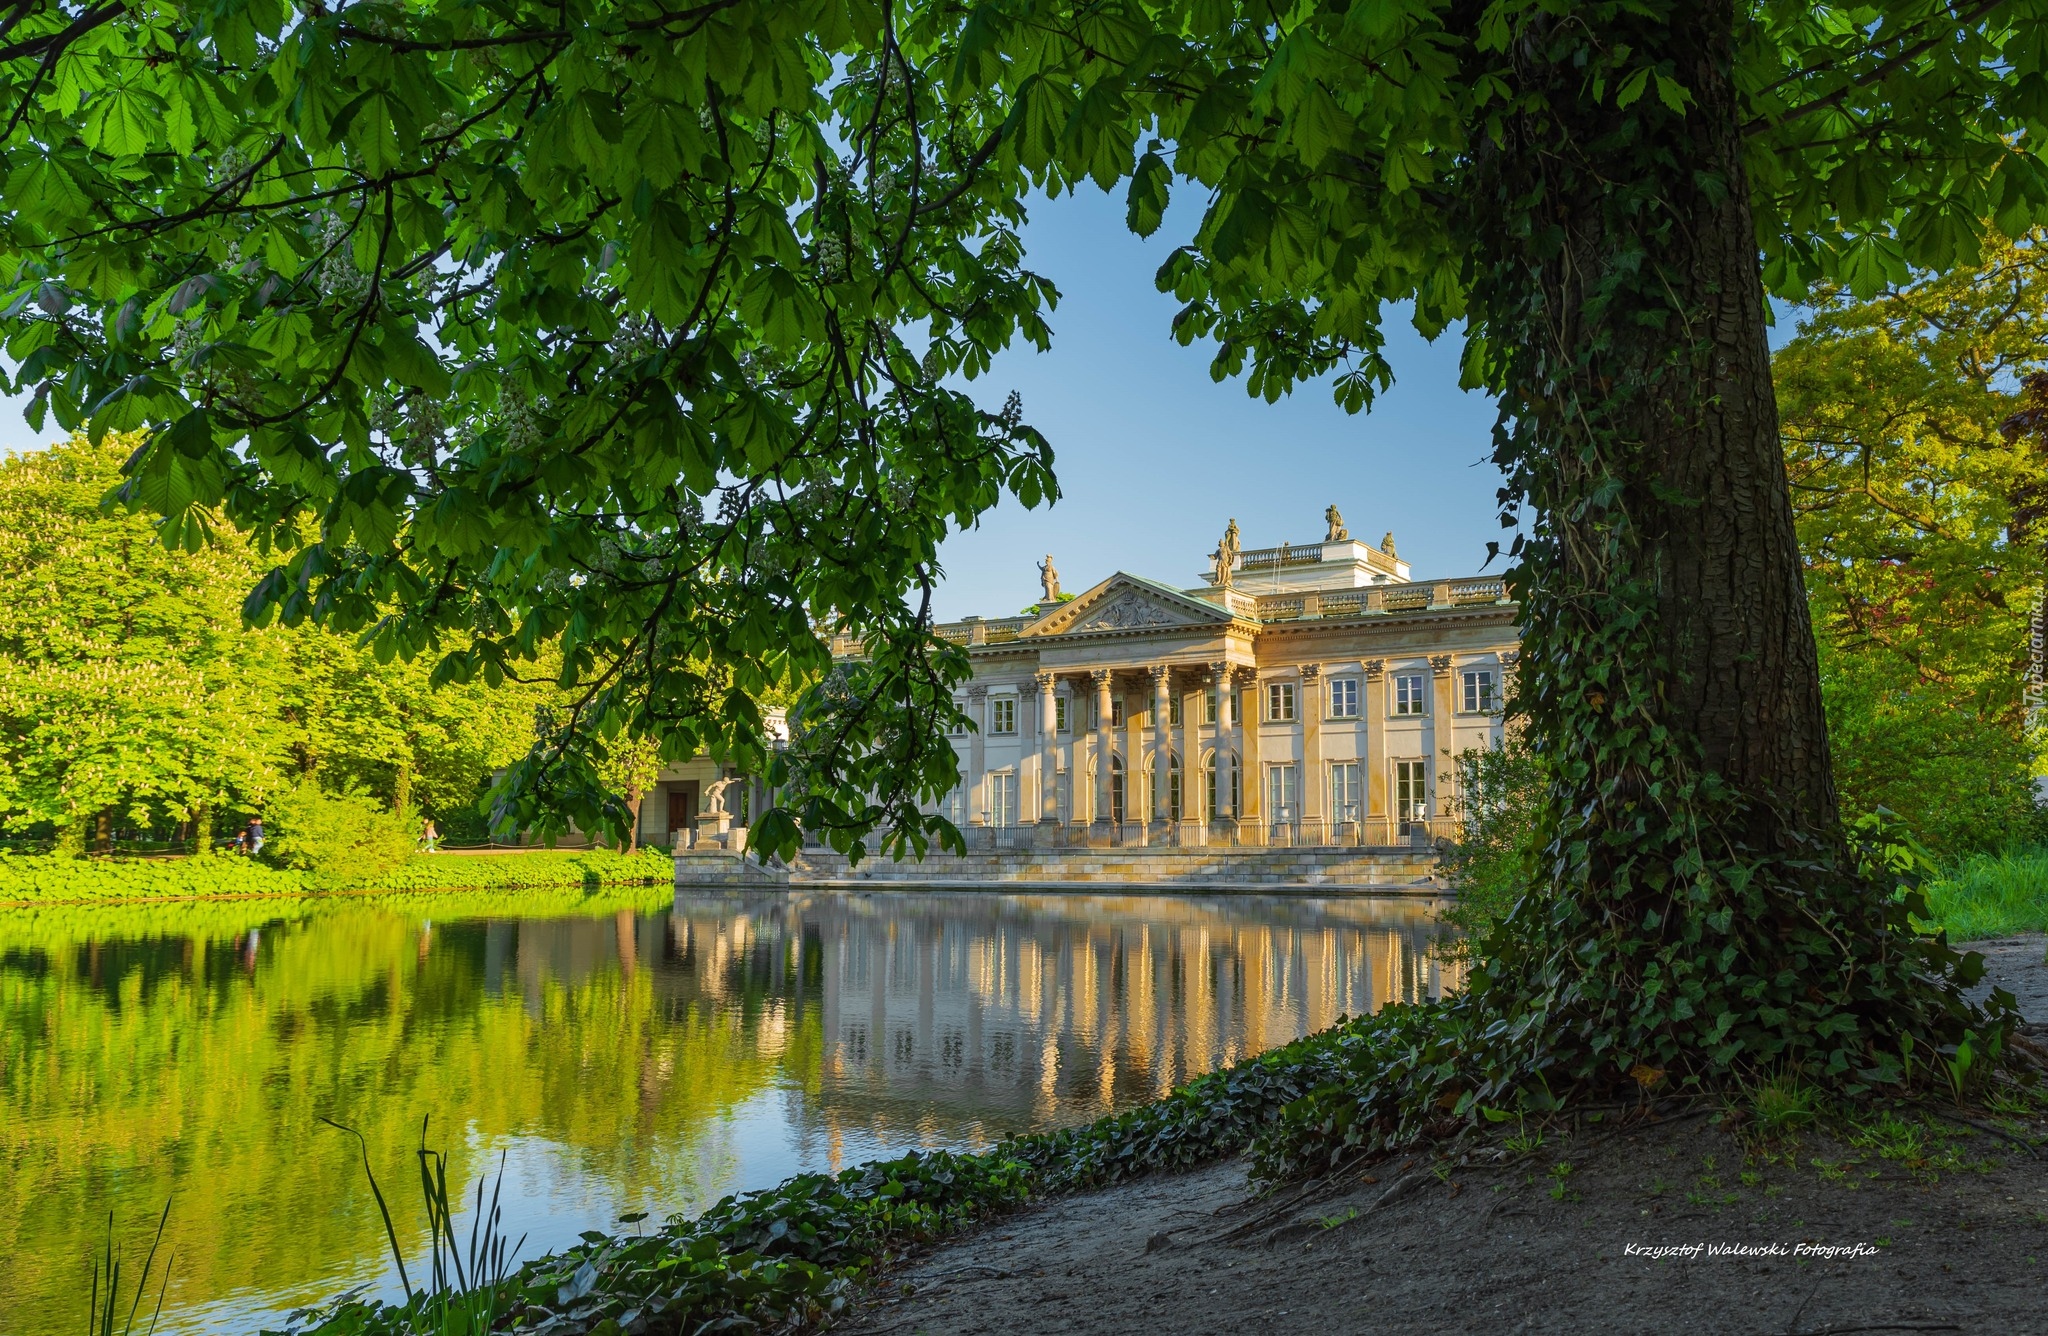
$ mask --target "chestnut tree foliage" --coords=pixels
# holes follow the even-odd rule
[[[1156,232],[1173,189],[1194,189],[1207,206],[1158,279],[1183,300],[1176,336],[1215,340],[1215,370],[1270,398],[1325,374],[1354,410],[1388,382],[1379,329],[1388,302],[1410,301],[1426,334],[1464,322],[1468,380],[1499,395],[1503,517],[1529,523],[1509,559],[1525,622],[1519,703],[1552,781],[1537,879],[1442,1022],[1449,1048],[1361,1049],[1389,1091],[1446,1109],[1633,1074],[1647,1084],[1792,1063],[1844,1084],[1897,1081],[1981,1019],[1959,999],[1955,957],[1914,938],[1841,831],[1764,336],[1766,297],[1832,281],[1856,293],[1973,258],[1986,222],[2012,236],[2043,218],[2048,0],[1685,0],[595,0],[15,3],[0,6],[10,356],[38,414],[99,431],[152,427],[124,495],[163,514],[170,542],[198,543],[211,504],[278,552],[248,612],[357,628],[386,654],[438,654],[445,677],[512,675],[554,641],[583,707],[503,788],[507,815],[597,815],[599,739],[628,731],[752,763],[763,749],[754,696],[826,667],[828,630],[862,638],[862,666],[830,673],[799,709],[786,811],[756,827],[764,847],[790,848],[800,822],[846,847],[877,828],[914,850],[946,828],[915,810],[953,780],[943,727],[963,662],[928,633],[935,544],[1011,491],[1029,505],[1051,494],[1050,451],[1013,408],[986,413],[957,388],[1016,338],[1043,343],[1054,292],[1027,270],[1015,230],[1029,194],[1094,184],[1124,190],[1132,229]],[[1304,1113],[1303,1138],[1372,1139],[1393,1115],[1376,1105]],[[290,545],[309,514],[321,541]]]

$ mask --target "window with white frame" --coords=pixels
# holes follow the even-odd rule
[[[1183,697],[1176,693],[1169,696],[1169,726],[1177,727],[1183,725],[1184,713]]]
[[[1000,771],[989,774],[987,788],[989,808],[987,819],[989,825],[999,827],[1015,826],[1018,821],[1018,789],[1017,776],[1014,772]]]
[[[1294,763],[1281,763],[1268,766],[1269,798],[1269,809],[1271,820],[1277,823],[1291,823],[1299,819],[1299,769]]]
[[[1124,719],[1124,699],[1120,696],[1112,696],[1110,702],[1110,711],[1109,726],[1113,728],[1122,726]]]
[[[1496,706],[1494,669],[1481,669],[1465,670],[1462,674],[1462,709],[1468,713],[1492,713]]]
[[[1427,678],[1420,674],[1401,674],[1394,677],[1395,696],[1394,713],[1398,715],[1422,715],[1427,713]]]
[[[971,729],[967,719],[957,717],[948,724],[948,735],[958,737],[967,735]],[[954,704],[956,710],[964,715],[969,703],[956,698]]]
[[[1426,819],[1429,815],[1429,799],[1427,765],[1426,760],[1397,760],[1395,764],[1396,819],[1404,823]]]
[[[1340,823],[1361,821],[1364,796],[1362,791],[1360,765],[1355,762],[1338,762],[1331,765],[1332,819]]]
[[[1359,684],[1356,678],[1332,678],[1329,682],[1329,706],[1328,717],[1335,719],[1352,719],[1358,716]]]
[[[1070,732],[1069,713],[1069,698],[1065,696],[1056,696],[1054,701],[1055,719],[1055,733],[1065,734]]]
[[[1292,722],[1296,717],[1296,688],[1294,683],[1276,682],[1267,685],[1267,719],[1272,722]]]
[[[1218,717],[1218,697],[1216,689],[1212,688],[1204,692],[1203,723],[1213,725],[1217,723]]]
[[[1017,700],[1013,697],[996,697],[990,699],[990,731],[992,735],[1014,735],[1017,731]]]

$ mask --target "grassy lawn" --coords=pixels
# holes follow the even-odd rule
[[[2026,932],[2048,931],[2048,849],[2027,849],[1996,855],[1975,855],[1959,863],[1925,889],[1935,923],[1947,930],[1951,941],[1962,942]]]

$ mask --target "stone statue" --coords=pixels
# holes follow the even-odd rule
[[[741,780],[738,776],[727,776],[712,783],[704,790],[703,799],[704,815],[711,817],[729,815],[725,806],[724,794],[727,789]]]
[[[1389,530],[1383,539],[1381,549],[1388,557],[1393,558],[1397,557],[1395,542],[1393,533]]]
[[[1052,555],[1048,553],[1042,563],[1037,566],[1040,575],[1044,602],[1050,604],[1058,602],[1061,594],[1058,572]]]
[[[1232,584],[1235,565],[1241,552],[1240,533],[1237,521],[1232,517],[1229,522],[1217,550],[1211,554],[1215,564],[1215,582],[1222,587],[1228,587]]]
[[[1341,513],[1336,505],[1332,504],[1326,509],[1325,516],[1327,527],[1325,542],[1333,543],[1348,540],[1348,531],[1344,525]]]

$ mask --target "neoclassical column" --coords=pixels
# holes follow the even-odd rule
[[[1239,815],[1231,802],[1231,779],[1233,768],[1233,756],[1236,746],[1232,724],[1234,709],[1231,669],[1228,663],[1220,661],[1210,664],[1210,677],[1217,696],[1217,712],[1215,740],[1216,780],[1216,809],[1212,816],[1219,824]]]
[[[970,734],[968,772],[965,776],[968,826],[987,825],[985,797],[987,706],[987,687],[973,684],[968,690],[968,714],[974,726]]]
[[[1095,747],[1095,791],[1093,807],[1095,823],[1106,825],[1111,819],[1112,758],[1114,753],[1111,692],[1112,670],[1103,668],[1092,670],[1090,676],[1094,689],[1095,715],[1094,743]]]
[[[1152,686],[1151,728],[1153,743],[1152,827],[1163,834],[1170,820],[1170,767],[1172,756],[1172,734],[1170,726],[1170,692],[1172,669],[1166,665],[1155,665],[1149,669]]]
[[[1454,804],[1456,698],[1454,692],[1453,656],[1448,654],[1430,656],[1429,661],[1434,680],[1433,716],[1430,721],[1432,743],[1428,753],[1432,760],[1430,817],[1448,815]]]
[[[1211,814],[1207,811],[1200,731],[1203,723],[1205,695],[1197,682],[1198,693],[1183,698],[1180,750],[1182,759],[1182,829],[1200,831]]]
[[[1303,739],[1300,779],[1300,807],[1305,834],[1319,843],[1329,843],[1333,838],[1323,821],[1326,813],[1325,793],[1322,783],[1320,727],[1325,705],[1322,698],[1321,665],[1312,663],[1302,665],[1300,694],[1297,704]]]
[[[1375,659],[1364,662],[1364,700],[1362,710],[1366,732],[1365,770],[1366,777],[1366,818],[1384,821],[1390,815],[1385,743],[1388,714],[1384,661]],[[1374,830],[1384,833],[1387,828],[1383,825]],[[1371,843],[1371,834],[1364,839]]]
[[[1038,695],[1039,763],[1038,820],[1042,823],[1057,822],[1057,713],[1055,695],[1056,676],[1052,673],[1041,671],[1032,678]]]
[[[1239,787],[1240,799],[1240,839],[1248,835],[1259,844],[1265,843],[1265,808],[1262,791],[1264,776],[1261,752],[1262,703],[1259,698],[1261,687],[1255,668],[1239,669],[1237,689],[1246,690],[1250,697],[1249,708],[1239,708],[1241,742],[1242,776]]]

